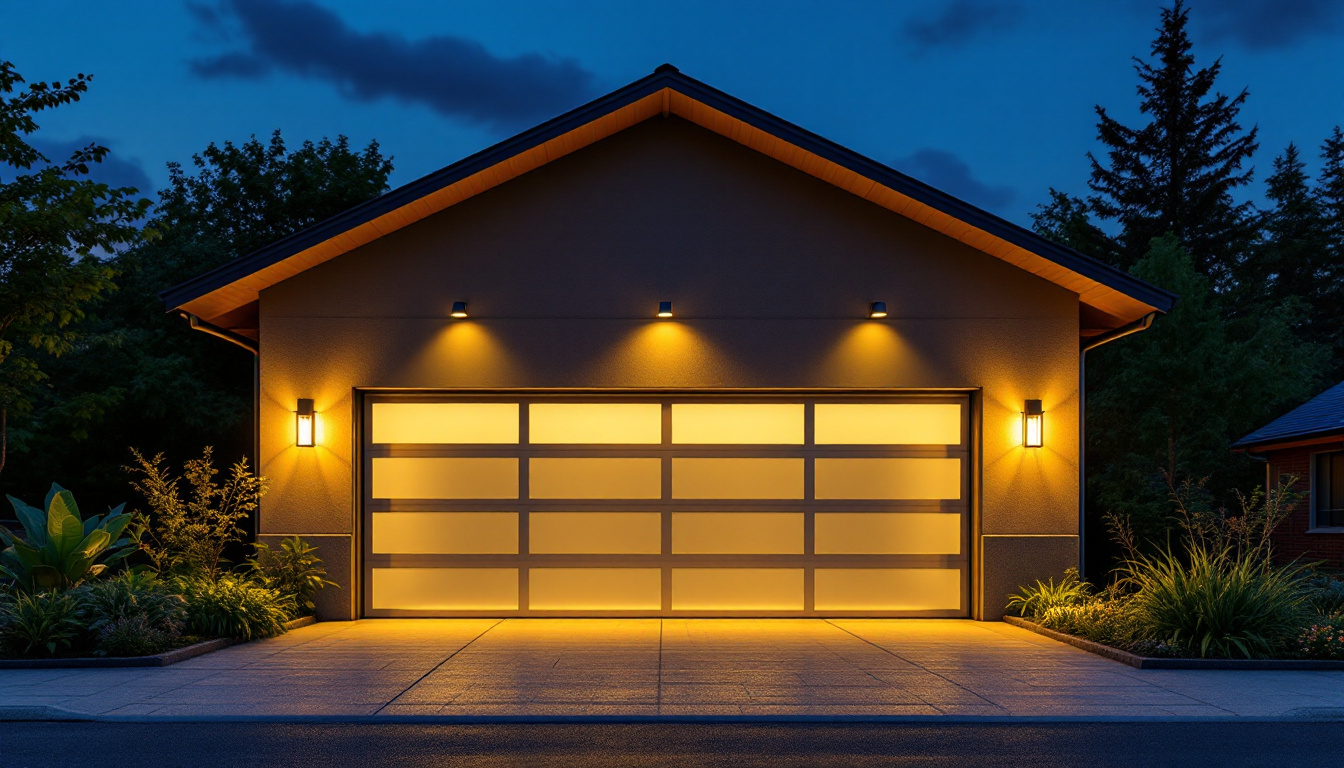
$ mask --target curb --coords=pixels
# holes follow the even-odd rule
[[[62,669],[81,668],[87,669],[164,667],[234,645],[240,642],[230,638],[215,638],[154,655],[134,657],[94,657],[39,659],[0,659],[0,670]],[[287,631],[317,624],[315,617],[307,616],[292,620],[283,624]]]
[[[478,726],[532,724],[580,725],[595,724],[886,724],[951,725],[956,724],[1141,723],[1339,723],[1344,722],[1344,708],[1304,708],[1273,716],[1102,716],[980,715],[232,715],[211,716],[94,715],[75,712],[51,706],[0,707],[0,722],[64,722],[161,724],[188,723],[288,724],[301,725],[336,724],[435,725],[474,725]]]
[[[1254,671],[1344,671],[1344,661],[1296,659],[1229,659],[1145,657],[1100,643],[1046,628],[1023,618],[1004,615],[1003,622],[1138,669]]]

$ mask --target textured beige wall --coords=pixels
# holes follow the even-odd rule
[[[799,387],[982,388],[983,401],[983,534],[1018,535],[1077,534],[1078,306],[1075,294],[678,119],[654,119],[266,290],[261,299],[261,465],[273,488],[262,505],[261,530],[266,534],[350,535],[354,528],[352,420],[354,388],[545,387]],[[313,397],[322,423],[321,446],[312,450],[293,447],[293,410],[299,397]],[[1041,398],[1046,410],[1045,449],[1020,448],[1020,411],[1026,398]],[[446,315],[453,300],[469,300],[472,320],[451,322]],[[870,300],[886,300],[891,318],[872,322],[863,316]],[[674,300],[676,320],[652,319],[658,300]],[[1052,556],[1023,571],[1043,575],[1062,569]],[[357,579],[357,560],[350,556],[343,586]],[[1002,601],[991,594],[985,615],[996,615]]]

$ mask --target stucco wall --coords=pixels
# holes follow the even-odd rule
[[[1078,306],[1077,295],[676,118],[656,118],[265,290],[261,300],[261,467],[273,484],[260,512],[262,534],[323,534],[328,548],[354,531],[352,411],[354,388],[663,387],[788,387],[982,388],[982,534],[1007,538],[993,550],[1022,579],[1057,573],[1076,561],[1076,538],[1033,543],[1032,536],[1077,536]],[[299,397],[313,397],[322,423],[321,445],[314,450],[293,447],[293,411]],[[1043,450],[1020,448],[1020,409],[1027,398],[1043,399],[1046,429]],[[358,559],[346,554],[343,592],[323,598],[325,617],[351,616]],[[985,580],[983,616],[1001,615],[999,577]],[[885,300],[892,315],[882,322],[864,319],[867,303]],[[658,322],[651,317],[659,300],[673,300],[677,319]],[[472,319],[449,321],[448,309],[454,300],[468,300]]]

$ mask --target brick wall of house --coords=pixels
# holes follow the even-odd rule
[[[1274,534],[1277,558],[1285,561],[1297,558],[1308,561],[1324,561],[1327,567],[1344,570],[1344,533],[1307,533],[1311,523],[1310,482],[1311,475],[1310,466],[1312,454],[1344,448],[1344,442],[1306,446],[1265,452],[1270,468],[1270,477],[1276,478],[1292,474],[1299,478],[1296,488],[1308,494]]]

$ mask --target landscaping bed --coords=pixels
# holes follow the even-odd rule
[[[1234,670],[1327,671],[1344,669],[1344,660],[1314,659],[1236,659],[1157,657],[1143,656],[1094,641],[1050,629],[1020,617],[1004,616],[1004,622],[1033,632],[1138,669]]]

